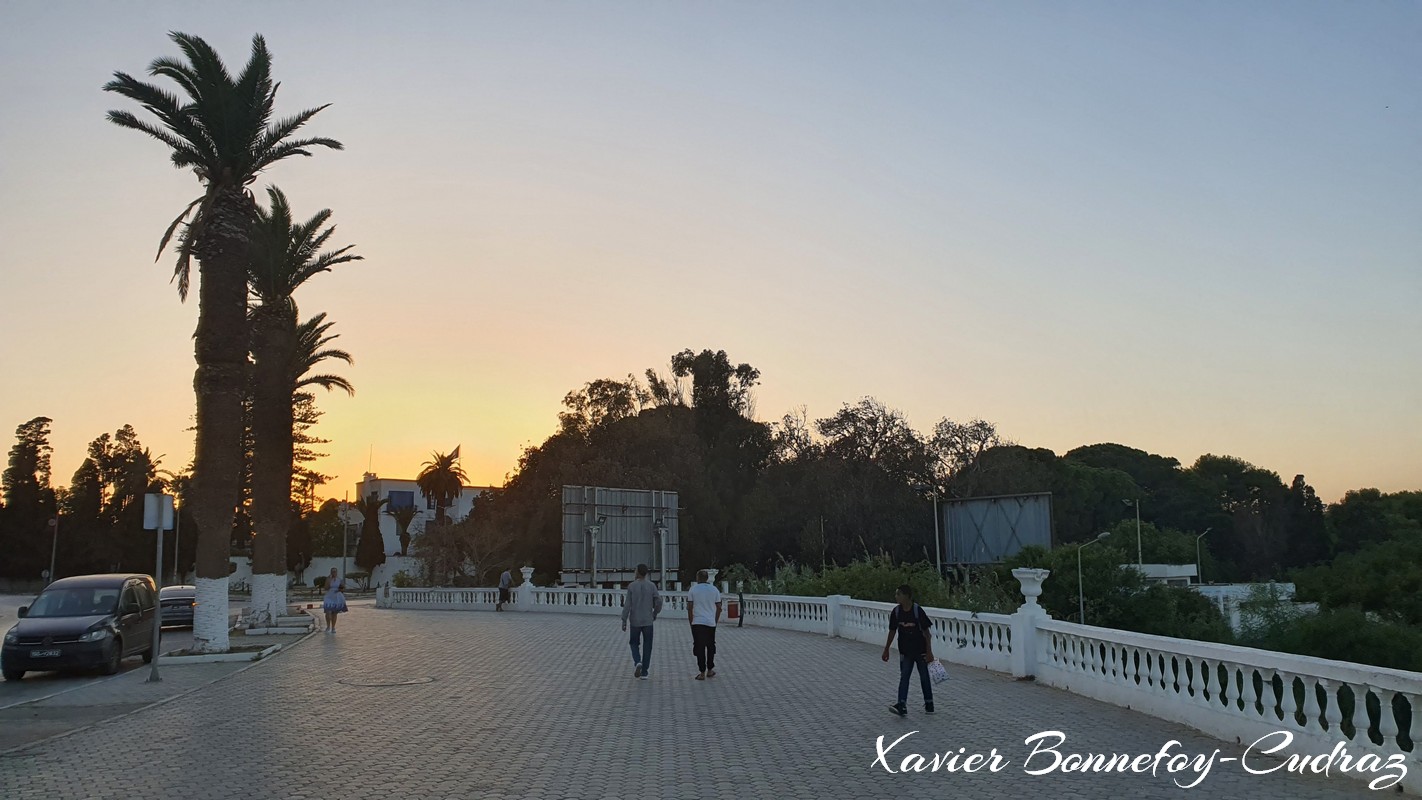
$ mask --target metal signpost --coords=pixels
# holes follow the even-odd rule
[[[151,669],[147,682],[159,682],[159,658],[161,647],[161,630],[162,610],[160,597],[162,585],[163,531],[174,526],[174,497],[170,495],[149,493],[144,496],[144,529],[155,530],[156,538],[154,615],[151,646],[152,650]]]

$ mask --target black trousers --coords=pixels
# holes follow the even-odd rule
[[[715,626],[701,625],[692,625],[693,647],[693,653],[697,660],[699,673],[714,669],[715,663],[716,643],[715,638],[716,630]]]

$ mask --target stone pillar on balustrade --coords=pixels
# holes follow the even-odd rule
[[[535,568],[526,566],[521,568],[523,582],[517,587],[514,606],[515,611],[534,611],[534,587],[531,579]]]
[[[1037,623],[1051,618],[1044,608],[1038,604],[1037,598],[1041,595],[1042,585],[1051,572],[1044,569],[1019,568],[1012,570],[1012,574],[1019,582],[1025,601],[1011,617],[1011,666],[1014,677],[1021,679],[1035,678],[1037,649]]]
[[[716,582],[716,578],[719,570],[714,568],[709,568],[705,571],[708,573],[708,583],[715,587]]]
[[[830,595],[826,597],[827,605],[826,621],[827,625],[827,635],[831,637],[840,637],[843,626],[843,602],[852,599],[846,595]]]

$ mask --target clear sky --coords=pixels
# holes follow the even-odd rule
[[[329,102],[310,130],[342,139],[348,150],[280,164],[258,184],[278,183],[303,217],[325,206],[366,259],[317,278],[298,298],[304,312],[328,311],[357,363],[345,370],[358,395],[322,398],[336,497],[366,470],[409,477],[431,450],[459,445],[475,483],[500,483],[522,449],[553,431],[562,395],[588,380],[662,366],[679,349],[719,348],[763,371],[757,413],[769,420],[803,404],[815,418],[872,393],[926,431],[940,417],[991,419],[1015,441],[1057,450],[1109,440],[1192,461],[1203,452],[1233,454],[1290,477],[1303,472],[1330,502],[1350,488],[1422,489],[1422,6],[1414,2],[280,3],[0,3],[0,430],[41,414],[54,418],[56,480],[66,484],[90,439],[129,422],[170,468],[189,460],[194,301],[181,305],[154,250],[165,226],[199,191],[193,175],[172,169],[160,144],[103,120],[123,99],[99,91],[115,69],[139,74],[156,55],[176,55],[168,29],[203,35],[236,67],[259,31],[274,52],[281,113]]]

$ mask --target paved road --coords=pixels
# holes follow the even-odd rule
[[[98,681],[105,680],[113,676],[102,676],[93,672],[64,674],[58,673],[36,673],[30,672],[19,682],[0,680],[0,708],[33,700],[39,697],[70,690]],[[0,595],[0,632],[7,630],[18,620],[17,608],[32,602],[34,595]],[[162,646],[164,653],[190,647],[192,643],[192,633],[190,628],[167,628],[162,631]],[[121,675],[144,667],[142,659],[136,656],[122,662]],[[237,613],[245,601],[233,600],[230,605],[231,613]]]
[[[190,796],[194,786],[221,787],[226,796],[291,800],[349,794],[372,797],[549,800],[564,798],[849,798],[904,797],[1180,798],[1182,793],[1165,774],[1026,775],[1024,738],[1051,728],[1067,732],[1067,752],[1153,754],[1172,738],[1185,753],[1238,756],[1240,748],[1149,717],[994,673],[957,667],[939,691],[939,714],[929,717],[915,709],[905,721],[887,714],[898,671],[880,662],[878,648],[819,636],[749,628],[720,630],[720,676],[693,682],[689,628],[671,619],[658,623],[651,681],[633,681],[629,653],[615,619],[551,614],[386,611],[356,606],[335,635],[318,634],[275,658],[163,705],[0,756],[0,797],[16,800],[138,795],[168,797]],[[1379,796],[1352,779],[1286,775],[1250,776],[1235,765],[1217,764],[1199,786],[1214,800],[1242,798],[1328,800]],[[920,753],[996,748],[1010,763],[1001,772],[890,774],[874,766],[876,737],[913,733],[892,761],[907,748]]]

